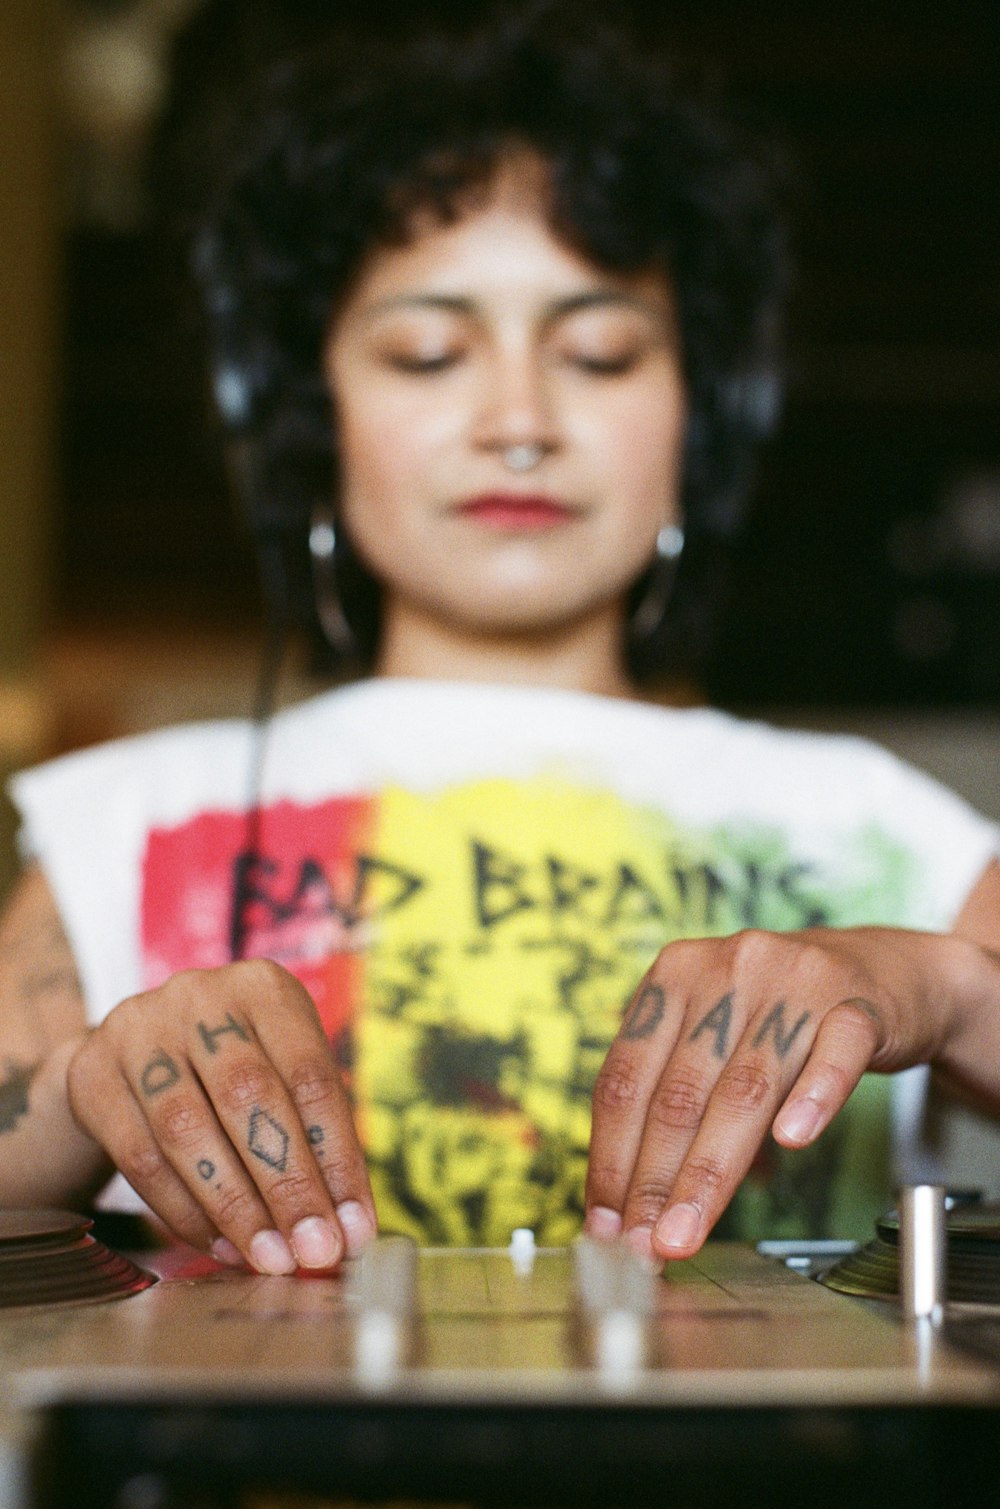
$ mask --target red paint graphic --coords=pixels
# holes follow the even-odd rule
[[[145,988],[153,988],[181,969],[219,967],[234,958],[234,921],[239,938],[239,957],[268,957],[287,967],[310,991],[331,1041],[349,1027],[361,988],[362,948],[370,940],[358,911],[358,859],[373,825],[374,799],[362,796],[330,799],[308,807],[285,800],[261,810],[255,829],[255,856],[247,859],[249,824],[245,813],[206,811],[175,828],[156,828],[149,832],[142,874],[141,939]]]

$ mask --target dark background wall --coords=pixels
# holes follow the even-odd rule
[[[749,113],[769,123],[794,162],[797,255],[786,420],[766,455],[748,528],[734,557],[728,613],[706,677],[709,694],[730,705],[996,707],[1000,692],[1000,4],[919,6],[677,0],[637,10],[637,24],[666,39],[693,72],[721,82]],[[76,215],[67,243],[58,602],[68,620],[149,614],[195,622],[252,621],[258,607],[252,558],[233,515],[208,423],[200,354],[165,276],[164,230],[147,197],[123,225]],[[347,10],[331,0],[204,0],[174,53],[172,110]],[[411,7],[381,5],[368,24],[390,30]],[[81,10],[128,10],[125,0],[78,0]],[[438,12],[458,14],[469,7],[438,4]]]

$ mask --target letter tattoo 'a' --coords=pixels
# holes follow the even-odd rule
[[[785,1059],[797,1035],[809,1019],[810,1013],[804,1012],[789,1031],[785,1032],[784,1013],[785,1003],[779,1001],[768,1014],[753,1039],[753,1046],[757,1048],[761,1047],[769,1034],[773,1035],[778,1058]]]
[[[178,1083],[182,1076],[176,1062],[161,1048],[149,1061],[142,1072],[140,1083],[143,1094],[149,1099]]]
[[[717,1003],[699,1022],[690,1036],[690,1041],[694,1042],[703,1032],[708,1031],[714,1034],[713,1052],[718,1059],[725,1060],[727,1052],[728,1038],[732,1016],[732,1005],[733,997],[731,993],[727,993]]]
[[[650,982],[645,985],[626,1016],[621,1029],[621,1037],[627,1040],[638,1040],[650,1037],[663,1019],[665,1011],[665,995],[662,987]]]
[[[197,1028],[202,1040],[209,1053],[214,1054],[218,1051],[218,1039],[224,1035],[232,1033],[245,1042],[250,1042],[249,1034],[235,1019],[231,1013],[227,1013],[224,1024],[215,1028],[209,1028],[204,1022],[198,1021]]]

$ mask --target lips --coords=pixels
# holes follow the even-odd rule
[[[542,494],[490,493],[476,496],[465,501],[456,509],[459,516],[490,528],[512,531],[534,531],[554,528],[572,521],[576,510],[552,496]]]

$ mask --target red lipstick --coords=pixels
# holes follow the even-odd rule
[[[491,492],[472,497],[462,502],[456,511],[459,515],[490,528],[511,531],[533,531],[553,528],[568,522],[576,515],[571,507],[550,495]]]

